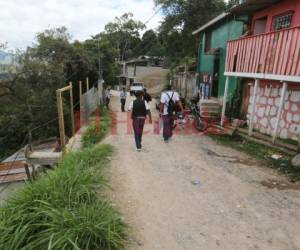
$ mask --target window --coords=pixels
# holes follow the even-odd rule
[[[273,19],[272,26],[272,30],[275,31],[287,28],[289,28],[291,25],[293,14],[293,12],[291,11],[274,17]]]
[[[211,50],[211,46],[212,34],[211,32],[206,32],[205,35],[205,52],[209,52]]]
[[[254,32],[254,36],[255,35],[261,34],[266,32],[267,21],[267,17],[262,17],[262,18],[255,20]]]

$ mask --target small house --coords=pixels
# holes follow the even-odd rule
[[[225,91],[225,100],[235,84],[231,81],[232,77],[238,79],[242,85],[242,103],[240,112],[246,117],[249,127],[249,135],[251,136],[255,130],[273,137],[273,144],[277,138],[299,140],[300,132],[300,0],[245,0],[243,3],[233,7],[230,11],[234,16],[241,15],[246,15],[252,18],[251,25],[251,35],[245,37],[233,39],[233,36],[227,44],[227,51],[224,75],[226,78]],[[225,114],[225,104],[223,107],[223,119]]]
[[[206,88],[203,94],[207,98],[214,98],[220,101],[223,99],[225,87],[225,81],[226,77],[224,76],[227,48],[227,42],[230,40],[239,38],[243,33],[243,26],[247,19],[247,15],[235,15],[229,12],[227,13],[223,13],[193,32],[193,35],[199,36],[198,63],[197,69],[199,77],[198,82]],[[230,82],[228,92],[228,96],[233,97],[238,81],[235,77],[229,77]]]

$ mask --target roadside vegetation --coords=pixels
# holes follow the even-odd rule
[[[210,135],[210,137],[216,141],[246,153],[255,159],[260,160],[263,164],[279,171],[279,172],[288,176],[292,182],[300,181],[300,168],[292,166],[291,162],[292,156],[288,155],[284,153],[271,148],[264,145],[261,145],[257,143],[249,141],[237,135],[233,136],[225,135]],[[272,158],[272,155],[278,155],[281,157],[278,159]]]
[[[107,166],[113,150],[110,145],[94,145],[103,138],[107,131],[110,123],[109,115],[106,113],[101,121],[99,130],[96,136],[97,140],[92,139],[93,125],[91,125],[84,137],[86,146],[83,150],[66,155],[54,170],[42,175],[36,182],[30,183],[20,190],[0,208],[0,249],[40,250],[45,249],[84,249],[88,250],[105,249],[117,250],[123,248],[125,236],[126,227],[119,214],[102,192],[107,185],[104,175],[104,170]]]
[[[83,147],[89,147],[94,145],[101,141],[105,136],[108,132],[111,127],[111,117],[109,112],[102,107],[100,107],[100,118],[93,118],[90,123],[85,133],[83,134],[82,139]]]

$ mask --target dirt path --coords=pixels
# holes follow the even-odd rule
[[[278,176],[273,170],[259,166],[251,159],[237,151],[217,144],[207,137],[191,135],[176,135],[170,143],[166,144],[162,141],[161,137],[152,133],[145,136],[143,144],[144,150],[140,153],[135,151],[133,136],[126,133],[127,127],[124,122],[118,125],[117,135],[111,135],[104,141],[115,146],[117,152],[113,159],[110,175],[112,188],[111,197],[124,215],[124,218],[131,228],[128,249],[166,250],[187,249],[276,249],[300,249],[300,191],[288,189],[283,178]],[[119,99],[115,96],[112,101],[113,110],[119,111]],[[261,183],[270,181],[284,188],[271,188]],[[125,121],[127,117],[126,113],[117,112],[118,121]],[[145,129],[152,131],[152,127],[148,124]]]

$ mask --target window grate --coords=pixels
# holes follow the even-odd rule
[[[293,14],[293,12],[289,12],[275,17],[273,19],[273,26],[272,24],[273,31],[275,31],[283,29],[289,28],[291,25]]]

